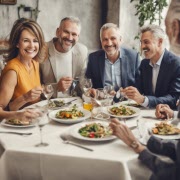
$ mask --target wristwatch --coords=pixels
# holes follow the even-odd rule
[[[131,142],[130,147],[134,148],[132,149],[137,149],[139,147],[139,143],[136,141],[132,141],[132,144]]]

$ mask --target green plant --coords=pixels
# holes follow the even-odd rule
[[[138,16],[139,22],[139,26],[142,27],[144,25],[145,21],[149,20],[150,25],[151,24],[156,21],[158,21],[159,26],[161,24],[161,20],[163,19],[162,15],[161,15],[164,8],[165,7],[168,5],[166,1],[167,0],[132,0],[129,2],[138,2],[135,5],[136,10],[137,10],[135,15]]]

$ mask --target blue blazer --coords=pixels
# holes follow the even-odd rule
[[[155,94],[153,94],[152,89],[152,68],[149,64],[150,60],[146,59],[142,60],[142,61],[139,68],[139,73],[137,77],[136,78],[136,86],[140,92],[142,94],[143,94],[148,97],[149,101],[149,107],[152,108],[156,107],[157,104],[168,104],[171,108],[176,109],[176,103],[180,95],[180,58],[167,50],[166,49],[161,63],[159,72],[156,85]]]
[[[137,71],[138,73],[138,69],[140,62],[139,55],[136,51],[126,48],[122,47],[120,48],[121,58],[120,63],[121,81],[121,85],[123,88],[129,86],[134,86],[135,82],[135,75]],[[105,62],[105,52],[104,50],[100,50],[90,54],[88,58],[88,63],[85,75],[88,78],[92,78],[93,88],[102,88],[104,87],[105,79],[104,81]]]

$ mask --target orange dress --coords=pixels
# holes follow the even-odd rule
[[[20,60],[16,58],[15,58],[11,60],[10,60],[5,67],[2,72],[1,78],[3,78],[4,74],[10,70],[14,70],[17,74],[17,84],[14,90],[14,93],[11,100],[13,100],[20,96],[21,96],[29,91],[34,88],[38,86],[41,86],[40,80],[39,69],[39,63],[33,60],[32,61],[31,68],[29,72],[24,65],[25,64],[22,64]]]

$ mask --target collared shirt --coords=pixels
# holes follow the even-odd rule
[[[105,67],[104,78],[104,82],[105,86],[112,85],[116,88],[114,89],[119,89],[121,86],[121,79],[120,64],[121,54],[118,59],[113,63],[108,59],[106,53],[105,55]]]
[[[157,60],[156,64],[152,64],[151,60],[149,63],[149,64],[152,68],[152,90],[155,95],[155,93],[156,85],[159,72],[161,63],[162,61],[162,59],[164,55],[165,50],[164,50],[158,61]],[[149,100],[145,95],[145,99],[144,101],[141,105],[145,107],[147,107],[149,104]]]

